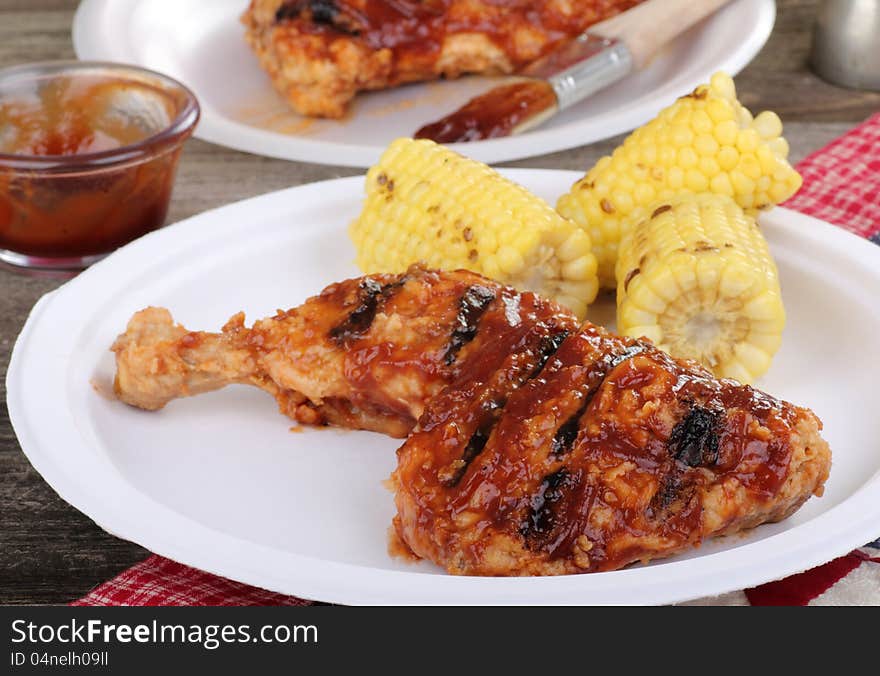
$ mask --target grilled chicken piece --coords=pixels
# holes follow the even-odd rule
[[[246,38],[278,90],[297,111],[305,115],[335,118],[343,117],[348,104],[358,91],[386,88],[409,82],[456,77],[465,73],[511,73],[546,53],[562,40],[576,36],[592,25],[638,4],[640,0],[542,0],[536,3],[519,0],[252,0],[242,19],[246,27]]]
[[[189,332],[174,323],[166,310],[149,308],[136,314],[113,346],[117,359],[116,392],[127,403],[147,409],[161,408],[171,399],[236,383],[251,383],[272,393],[285,413],[305,423],[328,423],[410,437],[397,452],[395,532],[406,547],[460,575],[546,575],[610,570],[674,553],[710,538],[786,518],[813,494],[820,495],[830,467],[830,453],[816,415],[731,380],[718,380],[695,362],[674,360],[647,341],[618,337],[588,323],[580,327],[572,314],[532,294],[518,292],[468,272],[435,273],[415,266],[403,275],[373,275],[332,285],[303,305],[245,328],[242,314],[234,316],[219,334]]]
[[[549,575],[613,570],[631,563],[667,556],[712,537],[787,518],[813,494],[820,495],[830,467],[830,450],[819,434],[821,423],[811,411],[783,402],[731,380],[718,380],[696,363],[673,359],[648,342],[618,337],[588,323],[562,342],[552,357],[525,341],[506,357],[501,370],[463,368],[462,375],[431,401],[413,433],[398,451],[398,467],[393,476],[398,513],[394,523],[399,538],[417,555],[431,560],[460,575]]]
[[[378,431],[394,437],[405,437],[422,413],[428,400],[461,374],[461,366],[488,344],[502,352],[513,349],[519,335],[516,330],[475,329],[514,322],[518,326],[542,327],[548,332],[576,329],[577,321],[571,313],[530,293],[520,293],[467,271],[437,273],[415,266],[403,275],[374,275],[333,284],[298,308],[280,312],[246,329],[243,314],[234,315],[219,333],[192,332],[174,323],[168,310],[151,307],[136,313],[112,347],[116,355],[115,391],[121,400],[140,409],[156,410],[175,398],[214,390],[233,383],[251,384],[266,390],[277,399],[281,412],[305,424],[328,424]]]

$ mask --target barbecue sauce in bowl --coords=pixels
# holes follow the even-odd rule
[[[162,92],[153,93],[147,85],[133,84],[120,79],[96,76],[61,76],[46,81],[36,88],[0,97],[0,152],[12,155],[49,156],[69,156],[96,153],[115,149],[141,141],[154,132],[144,119],[132,116],[119,105],[127,96],[153,96],[155,102],[151,124],[165,126],[170,123],[168,107],[162,99]],[[144,90],[132,93],[136,89]]]
[[[105,64],[75,63],[13,68],[0,73],[0,260],[19,267],[64,270],[82,268],[125,243],[161,226],[165,219],[181,147],[198,120],[198,107],[192,94],[171,79],[139,69]]]

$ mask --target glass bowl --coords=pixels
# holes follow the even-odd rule
[[[66,61],[28,64],[0,70],[0,262],[26,270],[76,271],[88,266],[124,244],[164,225],[180,152],[199,120],[199,104],[191,91],[172,78],[141,68],[110,63]]]

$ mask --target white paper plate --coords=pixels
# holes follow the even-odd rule
[[[269,395],[242,385],[173,403],[157,414],[135,410],[105,396],[115,368],[108,348],[134,311],[151,304],[166,306],[189,328],[217,330],[236,310],[246,309],[250,320],[299,303],[331,282],[357,275],[345,226],[361,207],[362,179],[355,177],[292,188],[208,212],[147,236],[114,254],[38,302],[15,346],[7,378],[9,414],[27,458],[62,497],[111,532],[180,562],[275,591],[339,603],[653,603],[676,602],[758,584],[819,564],[875,538],[880,531],[880,418],[870,412],[880,377],[880,362],[873,353],[880,330],[880,248],[834,227],[780,208],[765,216],[764,225],[781,272],[789,321],[782,348],[761,387],[777,395],[813,408],[823,420],[835,460],[824,498],[811,500],[789,520],[705,545],[681,557],[615,572],[562,577],[502,579],[448,576],[428,562],[408,563],[388,557],[386,534],[394,512],[392,496],[381,484],[395,466],[397,441],[368,432],[311,429],[294,435]],[[569,171],[513,170],[504,173],[552,200],[579,176]],[[610,306],[593,316],[610,316]]]
[[[109,60],[132,63],[159,70],[183,81],[196,92],[204,112],[195,136],[221,145],[266,156],[330,164],[365,167],[374,164],[384,147],[394,138],[410,135],[422,125],[452,111],[493,83],[484,77],[415,85],[360,96],[350,117],[345,121],[311,120],[295,115],[274,91],[245,42],[239,18],[248,0],[83,0],[73,25],[74,47],[79,58]],[[658,111],[720,69],[735,75],[758,53],[769,36],[775,20],[774,0],[735,0],[721,12],[684,34],[643,70],[560,115],[542,128],[520,136],[455,146],[460,152],[489,163],[538,155],[591,143],[632,129],[656,115]]]

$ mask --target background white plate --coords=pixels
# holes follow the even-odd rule
[[[73,23],[73,45],[79,58],[121,61],[149,67],[180,79],[196,92],[204,112],[195,136],[221,145],[266,156],[330,164],[366,167],[375,163],[384,147],[394,138],[410,135],[422,125],[452,111],[492,83],[484,77],[413,85],[359,96],[352,114],[345,121],[311,120],[296,115],[274,91],[245,42],[239,18],[248,0],[83,0]],[[646,68],[556,117],[539,129],[517,137],[454,145],[460,152],[488,163],[548,153],[591,143],[632,129],[655,116],[658,111],[720,69],[735,75],[758,53],[769,36],[775,20],[774,0],[734,0],[727,8],[681,36]]]
[[[498,579],[448,576],[428,562],[413,564],[388,557],[386,534],[394,511],[392,497],[381,484],[394,467],[397,441],[372,433],[313,428],[294,435],[267,394],[242,385],[173,403],[157,414],[136,410],[105,397],[115,368],[108,348],[134,311],[151,304],[167,306],[188,328],[217,330],[233,312],[245,308],[250,320],[299,303],[330,282],[357,275],[345,225],[359,212],[363,178],[355,177],[292,188],[211,211],[139,239],[38,302],[15,347],[7,377],[9,413],[23,449],[35,467],[61,496],[109,531],[173,559],[250,584],[320,600],[345,603],[647,603],[675,602],[761,583],[819,564],[875,538],[880,532],[880,417],[869,411],[880,377],[880,363],[872,352],[880,331],[880,248],[824,223],[780,208],[765,216],[764,225],[780,268],[789,320],[783,346],[761,387],[794,402],[811,406],[823,418],[835,458],[824,498],[811,500],[789,520],[715,542],[676,558],[615,572],[553,578]],[[572,171],[512,170],[504,172],[552,201],[580,176]],[[596,316],[610,315],[607,304]]]

